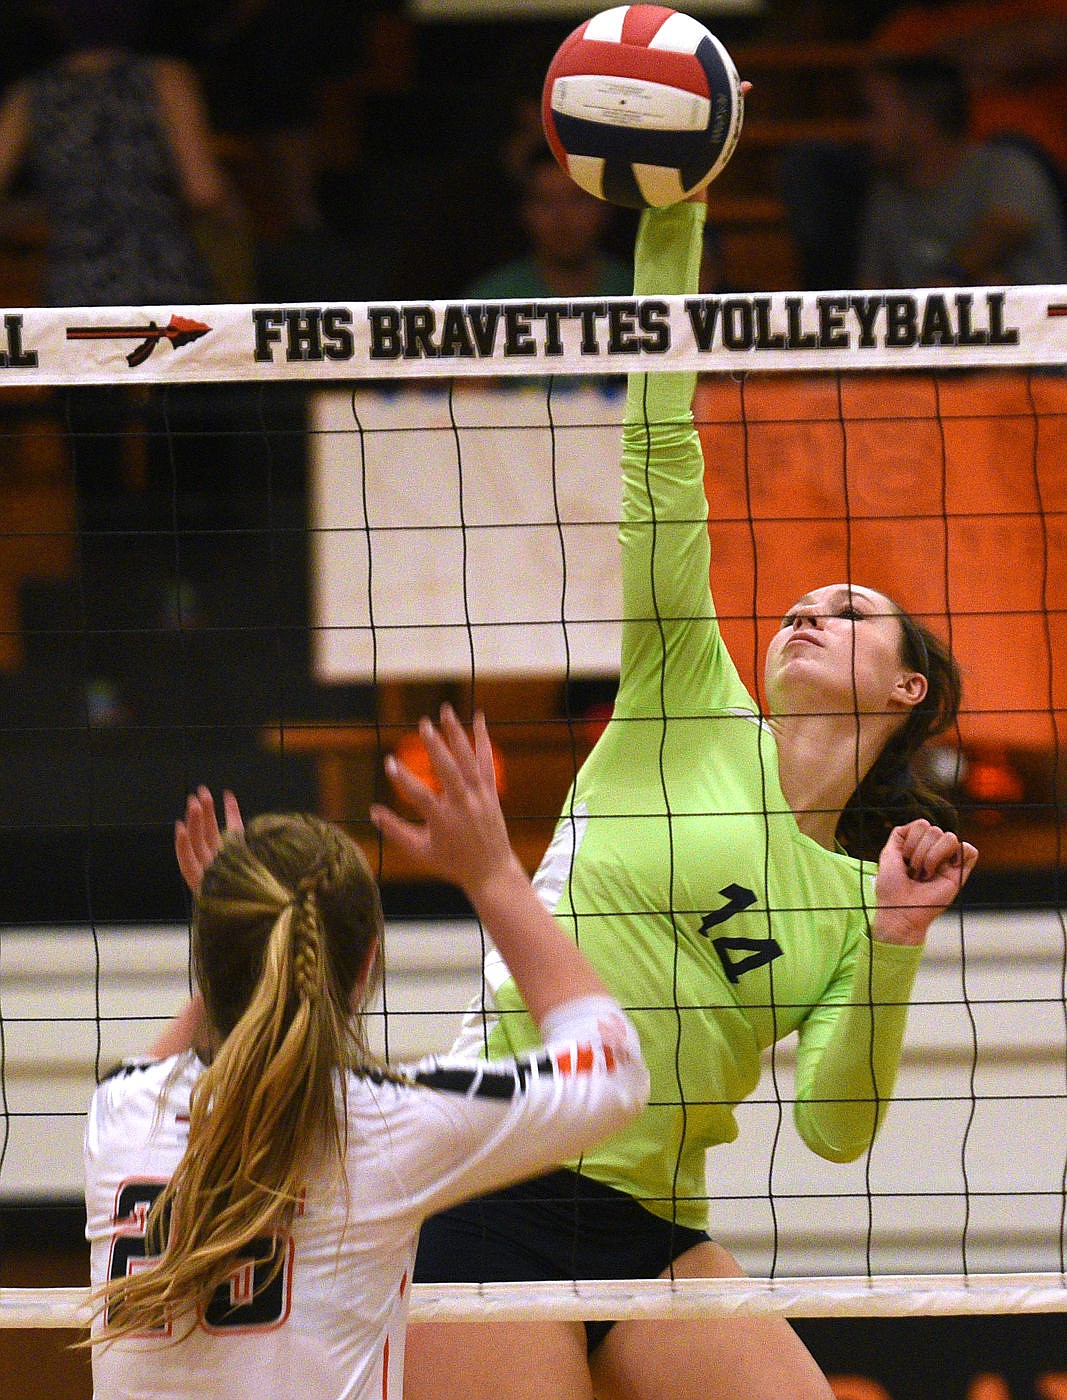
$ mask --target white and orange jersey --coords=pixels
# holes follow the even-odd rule
[[[550,1168],[625,1125],[648,1098],[648,1077],[631,1023],[609,998],[586,998],[556,1009],[546,1022],[543,1048],[515,1060],[482,1062],[438,1057],[407,1068],[402,1082],[366,1074],[345,1076],[347,1137],[344,1173],[328,1169],[308,1184],[301,1208],[285,1238],[255,1241],[187,1336],[188,1319],[173,1318],[169,1334],[138,1337],[93,1349],[94,1384],[98,1400],[187,1400],[292,1400],[400,1400],[411,1271],[419,1228],[425,1217],[463,1199]],[[93,1285],[145,1266],[144,1224],[147,1210],[177,1165],[188,1141],[190,1094],[204,1067],[191,1052],[168,1060],[128,1064],[100,1085],[90,1107],[85,1140],[87,1223]],[[280,1248],[283,1264],[270,1275]]]

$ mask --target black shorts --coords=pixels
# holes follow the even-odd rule
[[[560,1170],[464,1203],[428,1220],[422,1228],[414,1272],[415,1282],[447,1283],[658,1278],[686,1249],[709,1240],[707,1233],[657,1217],[630,1196],[571,1171]],[[588,1349],[591,1353],[614,1324],[610,1321],[585,1322]]]

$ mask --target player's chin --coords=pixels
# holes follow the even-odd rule
[[[815,647],[786,647],[769,656],[765,670],[765,682],[769,694],[776,689],[787,690],[804,678],[804,684],[823,683],[818,680],[825,668],[824,661]]]

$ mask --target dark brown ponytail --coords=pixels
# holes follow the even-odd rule
[[[927,694],[889,741],[844,808],[837,829],[837,840],[850,855],[876,861],[892,829],[922,817],[947,830],[955,830],[959,819],[954,807],[919,776],[913,762],[926,741],[954,726],[961,700],[961,679],[958,665],[945,644],[931,631],[894,604],[902,630],[901,660],[927,679]]]

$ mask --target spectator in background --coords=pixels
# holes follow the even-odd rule
[[[559,165],[545,141],[539,141],[521,167],[518,197],[518,220],[526,239],[526,252],[480,275],[467,287],[465,295],[475,298],[629,296],[632,289],[632,267],[605,250],[604,242],[614,213],[613,207],[579,187]]]
[[[1010,138],[1027,144],[1055,173],[1059,180],[1067,183],[1067,0],[937,0],[933,3],[915,4],[895,10],[875,32],[875,43],[883,53],[902,56],[935,56],[957,64],[965,75],[971,94],[969,134],[976,140]]]
[[[49,235],[41,300],[50,305],[103,305],[211,302],[247,292],[240,273],[241,214],[211,151],[208,126],[199,86],[191,69],[178,61],[148,56],[141,49],[151,11],[149,0],[57,0],[56,11],[64,53],[55,61],[10,87],[0,111],[0,196],[24,165],[43,207]],[[224,280],[212,274],[208,249],[228,268]]]
[[[896,58],[879,62],[868,76],[869,139],[874,175],[861,221],[856,280],[863,287],[1057,283],[1067,279],[1067,242],[1056,188],[1040,163],[1024,149],[1001,142],[970,140],[967,86],[960,69],[936,58]]]
[[[217,160],[199,81],[189,64],[158,54],[153,0],[56,0],[49,12],[55,27],[54,56],[10,85],[0,108],[0,197],[16,178],[40,208],[46,234],[39,301],[48,306],[174,307],[252,298],[243,212]],[[121,724],[138,714],[132,683],[164,691],[166,672],[150,675],[143,665],[144,638],[125,646],[96,625],[98,614],[142,596],[164,601],[193,595],[189,577],[175,577],[174,540],[160,530],[209,525],[201,550],[205,580],[218,576],[221,527],[234,524],[250,495],[245,450],[220,451],[219,438],[238,427],[239,394],[218,395],[212,386],[187,385],[147,388],[111,384],[67,389],[55,408],[67,429],[79,529],[79,614],[89,640],[81,660],[86,676],[85,712],[91,725]],[[183,540],[182,568],[196,567],[197,551]],[[135,548],[121,535],[124,530],[148,532]],[[197,616],[187,609],[177,625],[189,630]],[[61,617],[62,598],[51,603]]]
[[[931,57],[958,64],[970,91],[968,135],[976,141],[992,140],[1022,147],[1043,165],[1064,206],[1067,201],[1067,0],[931,0],[895,8],[871,34],[872,58]],[[866,143],[810,141],[797,143],[782,156],[781,191],[799,257],[802,286],[814,289],[854,285],[860,216],[873,172]]]
[[[476,277],[461,293],[466,299],[529,299],[628,296],[632,294],[632,268],[605,248],[608,230],[619,210],[578,186],[558,163],[542,135],[526,156],[519,169],[516,192],[516,220],[524,236],[525,251]],[[558,378],[557,391],[596,388],[610,393],[622,386],[621,375]],[[513,388],[548,384],[544,378],[530,377],[501,382]]]
[[[56,0],[53,9],[60,56],[12,85],[0,109],[0,196],[25,166],[29,187],[40,202],[47,231],[41,302],[57,306],[128,306],[208,303],[252,298],[241,210],[213,153],[205,106],[195,72],[184,62],[156,56],[152,48],[152,0]],[[135,504],[123,448],[130,435],[130,400],[124,388],[72,392],[67,413],[74,440],[74,462],[82,524],[114,526],[117,510]],[[205,417],[195,390],[183,399]],[[169,479],[172,464],[163,461],[157,470]],[[149,499],[141,489],[138,508]]]

